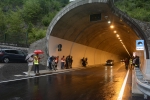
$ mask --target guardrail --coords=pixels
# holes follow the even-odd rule
[[[139,68],[135,68],[135,72],[134,75],[135,73],[135,78],[138,89],[144,94],[144,99],[147,99],[147,96],[150,96],[150,81],[145,79],[145,78],[140,69]]]
[[[29,45],[25,44],[21,44],[11,43],[4,43],[0,42],[0,45],[12,46],[17,47],[27,47],[28,49]]]
[[[0,49],[15,49],[24,51],[24,52],[28,53],[28,49],[30,48],[20,47],[10,46],[4,45],[0,45]]]

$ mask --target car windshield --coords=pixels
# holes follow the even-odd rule
[[[113,60],[107,60],[109,62]]]

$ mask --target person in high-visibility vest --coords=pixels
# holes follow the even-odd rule
[[[130,64],[132,70],[132,58],[130,58]]]
[[[39,60],[41,59],[37,53],[34,57],[34,67],[35,65],[34,72],[36,74],[40,74],[39,71]]]

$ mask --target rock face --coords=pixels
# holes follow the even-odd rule
[[[150,22],[145,22],[134,19],[135,22],[140,26],[144,33],[147,39],[147,44],[150,52]]]
[[[31,53],[35,51],[33,50],[38,50],[39,49],[43,51],[44,53],[45,54],[40,54],[40,56],[45,56],[40,60],[40,64],[45,65],[47,65],[47,60],[48,56],[46,48],[46,38],[42,38],[44,39],[41,39],[31,44],[29,48],[28,53]]]
[[[147,38],[147,40],[150,40],[150,33],[149,35],[150,31],[150,22],[145,22],[134,19],[134,20],[141,28],[144,32]]]

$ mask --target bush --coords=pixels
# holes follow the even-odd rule
[[[127,12],[128,15],[133,18],[144,21],[149,21],[150,23],[150,17],[149,19],[150,11],[149,13],[150,9],[150,1],[148,0],[120,0],[115,3],[115,4],[117,7],[118,8],[124,12]]]

